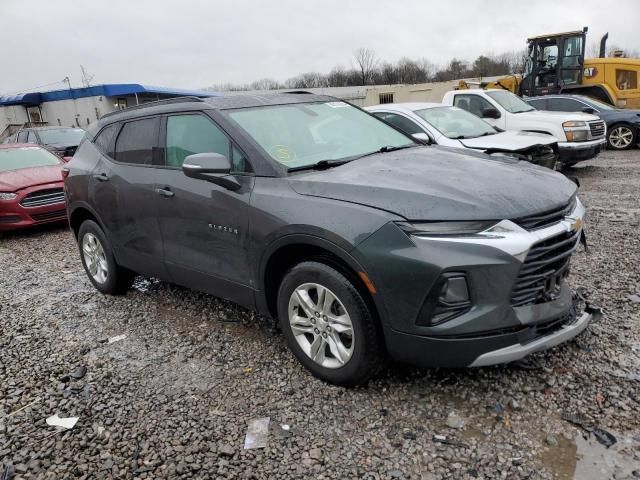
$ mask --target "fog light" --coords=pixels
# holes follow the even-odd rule
[[[467,280],[466,274],[459,272],[449,272],[442,275],[438,280],[428,296],[422,308],[417,321],[418,325],[434,326],[453,319],[470,310],[471,306],[470,291]]]
[[[448,278],[443,285],[439,299],[439,303],[448,304],[452,304],[464,302],[469,302],[469,295],[466,278],[462,276],[458,277]]]

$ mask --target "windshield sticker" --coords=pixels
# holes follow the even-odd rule
[[[270,155],[277,160],[284,163],[287,163],[295,160],[296,156],[295,151],[288,147],[284,145],[274,145],[269,151]]]
[[[330,102],[326,103],[326,105],[332,108],[339,108],[348,107],[348,104],[344,102],[340,101],[336,101],[334,102]]]

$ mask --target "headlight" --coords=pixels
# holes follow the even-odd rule
[[[582,121],[568,121],[563,123],[563,128],[565,132],[566,137],[568,142],[576,142],[589,140],[591,137],[590,133],[590,129],[586,122]]]
[[[462,221],[440,222],[421,222],[417,223],[399,222],[398,224],[403,231],[410,235],[425,236],[470,236],[484,231],[496,225],[498,221],[495,220],[491,221]]]
[[[563,128],[567,129],[568,128],[581,127],[585,127],[587,126],[586,122],[582,121],[568,121],[563,123]]]
[[[0,192],[0,200],[12,200],[16,198],[17,198],[17,194],[14,193]]]

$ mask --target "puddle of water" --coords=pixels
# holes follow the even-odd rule
[[[604,480],[616,478],[633,478],[632,472],[640,467],[635,456],[640,449],[640,434],[625,437],[616,432],[612,432],[616,437],[618,442],[608,449],[600,443],[591,434],[586,438],[579,432],[572,442],[563,436],[557,436],[558,446],[549,447],[541,453],[540,458],[543,464],[555,474],[556,478],[567,480]]]
[[[575,444],[563,436],[557,436],[558,445],[550,447],[543,451],[540,456],[543,464],[556,475],[556,478],[564,480],[573,480],[576,469],[576,458],[577,448]]]
[[[638,433],[633,437],[625,437],[616,432],[612,432],[616,437],[618,442],[608,449],[600,443],[591,435],[585,440],[581,434],[575,437],[577,449],[577,462],[575,474],[575,480],[600,480],[612,478],[632,478],[632,472],[640,467],[634,456],[634,451],[640,450],[640,443]]]

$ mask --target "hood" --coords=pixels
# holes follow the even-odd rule
[[[598,116],[604,120],[608,124],[613,124],[614,122],[618,122],[623,121],[636,124],[640,122],[640,110],[632,109],[617,109],[613,110],[605,110],[598,113]]]
[[[497,159],[478,153],[469,155],[459,148],[418,147],[398,151],[378,154],[352,161],[344,165],[321,171],[300,172],[289,177],[291,187],[299,194],[333,199],[365,205],[394,213],[410,220],[497,220],[518,218],[567,205],[577,186],[561,174],[527,162],[501,158]]]
[[[27,187],[49,183],[62,182],[62,172],[61,174],[62,165],[53,165],[51,166],[28,168],[3,172],[0,172],[0,191],[7,192],[13,192]]]
[[[597,116],[590,114],[579,112],[564,112],[541,110],[534,110],[526,112],[513,115],[526,115],[532,118],[546,119],[555,118],[559,121],[583,121],[588,122],[600,120]]]
[[[525,150],[538,145],[551,145],[557,142],[556,138],[550,135],[532,132],[510,131],[506,131],[490,135],[483,136],[475,138],[465,139],[458,140],[467,148],[497,151],[508,151],[513,152]]]

